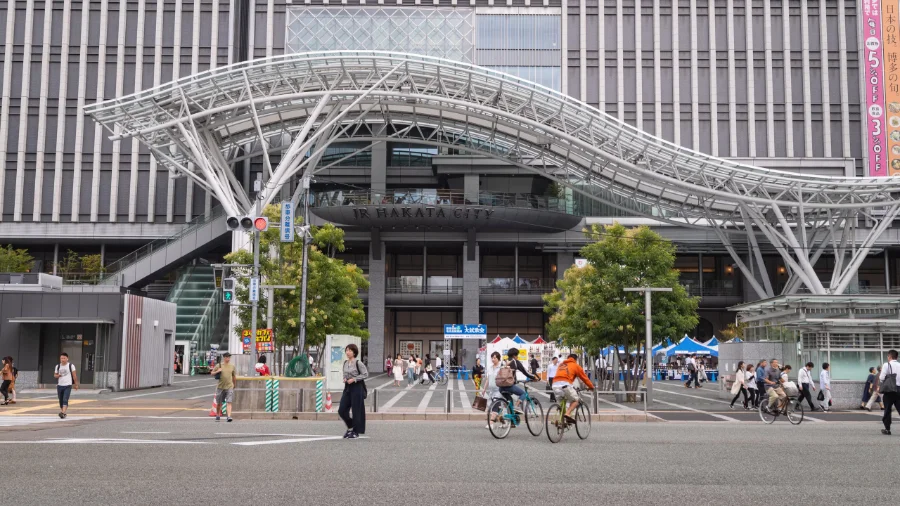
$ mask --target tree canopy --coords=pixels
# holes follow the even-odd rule
[[[652,294],[652,320],[654,341],[683,335],[695,328],[699,320],[697,314],[698,298],[691,297],[679,282],[679,272],[674,269],[675,245],[644,226],[628,230],[619,223],[604,227],[595,225],[584,231],[587,236],[596,241],[581,248],[580,255],[589,261],[583,269],[573,265],[557,284],[557,289],[544,296],[545,310],[550,316],[548,331],[551,338],[561,338],[565,345],[584,347],[594,353],[601,348],[612,345],[633,349],[645,341],[644,294],[624,291],[627,287],[671,287],[673,292],[660,292]]]
[[[307,319],[306,346],[323,345],[326,334],[349,334],[368,339],[362,300],[357,292],[370,286],[360,267],[333,257],[336,253],[344,250],[344,231],[330,224],[321,227],[311,227],[312,239],[309,250],[309,275],[307,295]],[[273,326],[277,346],[296,344],[298,339],[302,269],[302,241],[299,235],[293,243],[280,243],[279,230],[274,226],[260,236],[260,285],[297,285],[293,290],[282,289],[274,290],[273,307]],[[237,283],[235,299],[245,305],[249,300],[249,268],[240,276],[236,276]],[[226,255],[228,263],[253,264],[252,251],[240,250]],[[239,306],[238,311],[239,323],[235,331],[251,328],[251,306]],[[257,328],[266,328],[267,290],[261,290],[260,295]],[[280,222],[280,205],[268,205],[264,212],[272,224]],[[302,224],[302,218],[298,217],[295,224]]]
[[[4,247],[0,245],[0,272],[17,273],[22,273],[29,272],[33,266],[34,260],[26,249],[14,249],[11,244]]]

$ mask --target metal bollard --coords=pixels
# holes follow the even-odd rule
[[[378,403],[377,401],[378,391],[377,389],[373,389],[373,413],[377,413],[378,411]]]
[[[598,413],[598,409],[599,405],[598,394],[599,396],[597,389],[595,388],[592,393],[593,393],[592,398],[593,403],[592,408],[593,413]]]
[[[452,391],[448,389],[446,392],[446,414],[450,414],[452,410]]]
[[[305,411],[304,398],[305,390],[301,388],[299,391],[298,400],[298,405],[297,412],[301,412]],[[276,395],[278,395],[277,392]]]

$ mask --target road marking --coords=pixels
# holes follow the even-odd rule
[[[191,383],[201,381],[207,381],[211,384],[215,382],[214,378],[210,377],[206,377],[206,378],[195,379],[191,380],[181,381],[175,381],[174,380],[173,385],[178,385],[187,383]]]
[[[171,432],[155,431],[127,431],[123,432],[119,432],[122,434],[171,434]]]
[[[663,401],[657,399],[655,402],[679,408],[683,410],[695,412],[705,414],[705,415],[731,422],[740,422],[740,420],[730,417],[709,412],[689,407],[667,402]]]
[[[386,402],[379,410],[383,412],[387,412],[391,408],[403,397],[413,388],[413,385],[409,385]]]
[[[108,400],[112,401],[116,401],[128,399],[162,394],[169,393],[175,393],[189,390],[202,389],[214,390],[213,385],[203,385],[199,386],[177,389],[179,388],[173,389],[163,390],[161,389],[157,391],[146,393],[131,395],[120,397],[112,398]]]
[[[717,399],[699,396],[675,392],[674,392],[659,388],[656,388],[657,391],[673,395],[677,395],[709,401],[722,403],[730,405],[730,402],[719,399]],[[804,413],[804,420],[809,420],[815,422],[825,422],[825,420],[809,416]],[[755,410],[753,410],[746,410],[751,412]]]
[[[459,383],[459,393],[460,399],[462,404],[463,412],[470,414],[475,412],[471,407],[471,402],[469,401],[469,397],[465,389],[465,380],[461,379],[458,379]]]
[[[296,438],[261,441],[240,442],[230,443],[234,445],[245,446],[255,446],[279,444],[312,442],[315,441],[338,440],[344,439],[344,436],[320,436],[322,437],[302,438]],[[367,439],[367,436],[360,436],[359,439]]]
[[[375,390],[379,390],[384,388],[393,383],[394,381],[394,379],[392,377],[390,380],[385,383],[377,387],[375,387]],[[371,380],[372,379],[368,380],[371,381]]]
[[[162,440],[140,439],[99,438],[68,438],[64,439],[55,439],[24,441],[0,441],[0,444],[211,444],[207,442],[193,441],[176,441]]]
[[[4,414],[11,415],[47,409],[59,410],[59,403],[51,403],[49,404],[41,404],[41,405],[24,408],[18,408],[8,411],[4,411]],[[97,402],[94,400],[82,400],[69,400],[69,406],[70,406],[93,402]]]
[[[27,425],[43,423],[55,423],[62,422],[70,418],[62,419],[57,416],[59,415],[30,415],[26,416],[4,415],[0,417],[0,427],[24,426]],[[89,416],[72,416],[71,420],[86,420],[96,418]]]
[[[432,397],[437,386],[437,383],[432,383],[430,387],[423,397],[418,406],[416,410],[417,414],[421,413],[425,413],[428,406]]]

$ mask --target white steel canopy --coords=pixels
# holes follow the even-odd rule
[[[317,165],[330,144],[351,141],[418,143],[492,157],[555,180],[577,192],[632,213],[689,226],[712,227],[761,297],[775,295],[767,276],[759,283],[731,245],[736,232],[745,236],[758,269],[764,268],[755,233],[760,232],[779,252],[794,276],[785,291],[789,293],[804,285],[814,293],[842,293],[874,243],[900,210],[900,178],[849,178],[798,174],[739,164],[680,147],[632,127],[584,103],[534,83],[477,66],[425,56],[367,51],[339,51],[287,55],[245,62],[211,70],[135,94],[87,107],[87,112],[112,132],[114,140],[135,136],[150,149],[159,162],[211,192],[231,215],[249,212],[253,206],[269,203],[290,179],[338,164]],[[252,157],[263,157],[265,186],[253,203],[233,174],[231,164]],[[812,267],[829,246],[837,261],[829,288],[821,282]],[[854,229],[861,214],[874,224],[868,234],[857,243]],[[276,166],[272,166],[272,154],[281,154]]]

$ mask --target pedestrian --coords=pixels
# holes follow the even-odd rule
[[[868,371],[869,373],[866,380],[863,391],[862,396],[861,402],[860,409],[866,409],[866,406],[869,400],[872,396],[876,395],[875,390],[875,384],[877,380],[876,371],[876,367],[870,367]]]
[[[424,383],[424,374],[423,359],[416,354],[416,380]]]
[[[54,378],[58,380],[57,390],[60,408],[59,418],[66,418],[69,399],[72,389],[78,390],[79,385],[75,366],[69,362],[69,358],[67,353],[64,352],[60,354],[60,362],[55,368]]]
[[[874,382],[874,391],[865,406],[868,411],[871,411],[874,403],[877,402],[879,403],[879,408],[883,410],[884,409],[883,398],[880,391],[880,385],[877,379]],[[876,378],[880,378],[882,367],[878,366],[876,373]]]
[[[502,398],[499,387],[496,384],[497,377],[503,365],[501,362],[501,356],[497,351],[491,353],[490,358],[490,364],[486,367],[484,381],[482,381],[483,389],[481,395],[486,399],[489,409],[492,404],[492,400],[496,398]],[[499,415],[499,411],[491,411],[490,418],[490,423],[495,423],[497,422]],[[485,427],[490,430],[490,424]]]
[[[830,409],[832,399],[832,395],[830,385],[831,378],[830,373],[830,364],[826,362],[822,364],[822,370],[820,373],[820,393],[818,397],[818,401],[822,401],[820,405],[823,411],[827,413]]]
[[[271,374],[269,367],[267,365],[267,357],[264,355],[260,355],[258,359],[258,363],[254,366],[257,373],[261,376],[270,376]]]
[[[393,363],[390,357],[388,355],[385,360],[385,370],[389,377],[390,376],[392,375],[392,371]]]
[[[557,402],[555,395],[552,389],[553,379],[557,372],[559,365],[559,359],[555,354],[548,365],[547,376],[547,385],[546,387],[549,392],[550,398],[550,402]]]
[[[340,417],[344,422],[347,428],[344,439],[357,439],[360,435],[365,433],[365,399],[367,395],[365,381],[368,377],[368,371],[365,365],[357,359],[359,351],[355,344],[349,344],[345,349],[346,358],[342,370],[343,374],[344,390],[342,395],[338,412]]]
[[[400,387],[404,376],[403,372],[403,368],[404,360],[403,362],[402,357],[399,353],[396,359],[393,364],[392,369],[394,381],[396,387]]]
[[[746,377],[745,373],[744,362],[740,361],[735,372],[735,380],[731,390],[731,392],[734,396],[731,401],[730,405],[730,409],[734,409],[734,404],[741,395],[743,395],[743,405],[744,409],[748,409],[748,396],[746,386]]]
[[[756,377],[755,377],[757,385],[757,397],[758,395],[757,403],[758,405],[762,403],[762,398],[765,391],[765,370],[768,364],[766,360],[760,360],[755,369]]]
[[[433,374],[434,369],[431,362],[430,354],[426,354],[423,364],[422,384],[424,384],[426,375],[430,383],[435,383],[435,380]]]
[[[755,379],[755,366],[751,363],[746,365],[745,373],[745,387],[747,388],[750,401],[750,405],[754,408],[758,408],[759,404],[759,391]]]
[[[812,412],[817,411],[812,401],[811,392],[817,390],[814,381],[813,383],[811,371],[814,367],[813,362],[807,362],[805,366],[799,370],[798,377],[798,381],[800,388],[797,404],[800,405],[805,398]]]
[[[708,380],[706,372],[706,367],[705,362],[701,359],[697,367],[699,380],[698,387],[700,386],[700,383],[704,383]]]
[[[12,382],[12,368],[11,361],[5,356],[2,360],[2,369],[0,369],[0,379],[2,379],[2,383],[0,383],[0,394],[2,394],[4,398],[2,405],[7,405],[10,403],[9,394],[9,388]]]
[[[14,363],[14,360],[12,356],[9,356],[8,359],[10,365],[12,369],[12,381],[9,388],[11,398],[10,400],[10,404],[16,404],[16,383],[18,375],[18,370]]]
[[[898,351],[893,349],[888,352],[888,361],[882,367],[879,377],[880,390],[882,394],[884,406],[883,422],[884,428],[881,432],[886,435],[890,435],[892,407],[896,408],[900,414],[900,373],[900,363],[898,363]]]
[[[218,379],[216,391],[216,396],[217,408],[215,420],[220,422],[220,417],[225,414],[227,422],[232,422],[233,402],[233,396],[236,380],[236,367],[230,362],[231,354],[227,352],[222,355],[222,362],[216,365],[210,374]],[[227,403],[227,407],[222,405]]]
[[[408,387],[414,385],[416,376],[417,367],[417,363],[414,355],[410,355],[409,358],[406,369]]]
[[[475,390],[478,391],[481,389],[481,385],[485,370],[484,366],[481,363],[480,358],[476,358],[475,364],[472,370],[472,375],[475,386]]]
[[[691,383],[693,382],[696,388],[700,388],[698,377],[697,363],[694,355],[689,355],[685,362],[686,367],[689,374],[688,376],[688,380],[685,384],[685,388],[691,388]]]
[[[536,376],[538,372],[539,368],[539,363],[534,354],[531,354],[529,365],[531,370],[531,374]]]

